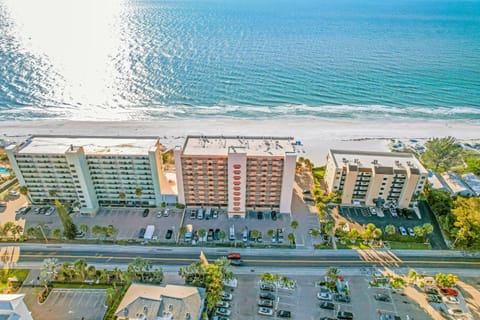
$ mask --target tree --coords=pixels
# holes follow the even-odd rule
[[[380,239],[382,236],[382,230],[379,228],[375,228],[372,233],[373,238],[376,239]]]
[[[419,237],[419,238],[424,236],[425,233],[423,228],[420,226],[415,226],[413,229],[413,230],[415,234],[415,236]]]
[[[201,287],[206,289],[205,297],[207,302],[206,308],[208,312],[212,311],[217,303],[221,300],[220,294],[223,290],[223,282],[233,278],[233,274],[231,270],[230,262],[224,258],[214,260],[214,263],[205,264],[200,261],[195,262],[188,266],[180,268],[179,274],[185,281],[185,283],[194,286]]]
[[[75,273],[76,276],[82,278],[80,279],[85,280],[86,274],[86,270],[87,264],[85,260],[83,259],[79,259],[75,261],[73,265],[73,269]]]
[[[435,280],[438,286],[445,288],[451,287],[455,285],[458,280],[458,278],[457,276],[453,274],[449,274],[437,273],[435,277]]]
[[[385,233],[389,235],[394,235],[396,232],[396,227],[393,225],[390,224],[385,227]]]
[[[287,238],[290,242],[291,245],[295,245],[295,235],[293,233],[289,233],[287,236]]]
[[[251,235],[253,239],[257,239],[259,236],[260,232],[257,230],[255,229],[251,231]]]
[[[187,230],[185,226],[181,226],[179,229],[179,236],[182,238],[184,238]]]
[[[75,239],[77,233],[77,229],[70,215],[69,216],[65,207],[59,200],[55,200],[55,206],[56,208],[61,221],[64,228],[64,236],[68,239],[70,240]]]
[[[293,230],[296,230],[297,229],[299,225],[298,221],[294,220],[293,220],[290,225]]]
[[[424,223],[422,227],[425,233],[426,234],[430,234],[432,233],[434,229],[432,224],[428,223]]]
[[[360,232],[357,229],[353,228],[349,231],[348,236],[350,238],[351,242],[355,242],[358,238],[360,236]]]
[[[452,211],[453,219],[454,217],[453,227],[450,231],[451,236],[455,237],[454,245],[464,248],[480,248],[480,198],[476,197],[474,198],[468,198],[458,197],[455,202],[455,207]]]
[[[53,230],[53,237],[59,239],[61,237],[61,233],[62,233],[61,229],[57,228]]]
[[[415,282],[418,277],[418,273],[413,269],[410,269],[408,273],[408,277],[410,281],[411,282]]]
[[[338,285],[336,285],[339,274],[339,270],[337,268],[333,267],[329,267],[326,272],[326,286],[331,290],[335,291],[337,286]]]
[[[440,191],[432,189],[427,194],[426,199],[430,207],[434,213],[438,216],[443,216],[449,214],[454,206],[454,202],[450,194],[445,191]]]
[[[108,225],[105,229],[105,236],[109,237],[113,237],[117,234],[118,230],[112,225]]]
[[[45,281],[45,284],[49,284],[49,283],[57,278],[59,263],[58,259],[54,258],[46,258],[48,259],[44,259],[42,265],[40,269],[40,274],[41,278]]]
[[[142,188],[137,187],[135,190],[135,194],[138,199],[138,204],[140,204],[140,199],[143,193],[143,192]]]
[[[220,230],[219,235],[218,235],[220,240],[223,242],[226,237],[226,232],[222,230]]]
[[[269,229],[267,232],[267,234],[270,239],[273,238],[273,237],[275,233],[276,232],[272,229]]]
[[[120,192],[118,196],[119,196],[120,201],[124,203],[125,205],[126,193],[124,192]]]
[[[462,160],[461,155],[461,150],[456,139],[449,136],[450,137],[438,138],[433,138],[428,141],[425,145],[427,149],[422,158],[425,164],[430,168],[436,171],[447,171],[453,167],[461,163]]]
[[[14,240],[15,242],[16,240],[16,235],[21,235],[23,232],[23,227],[19,225],[14,225],[14,227],[9,231],[12,233]]]
[[[11,221],[7,221],[3,226],[2,231],[2,235],[7,236],[9,235],[15,226],[15,223]]]
[[[319,229],[315,228],[314,227],[311,231],[311,236],[315,238],[319,237],[320,236],[320,232]]]
[[[204,228],[200,228],[198,231],[198,234],[199,238],[203,240],[206,234],[206,230]]]
[[[87,234],[89,229],[88,225],[84,224],[81,224],[79,227],[80,232],[85,233],[83,234]]]
[[[92,234],[98,236],[103,234],[103,229],[102,227],[98,225],[94,225],[91,230]]]
[[[96,269],[94,265],[91,265],[87,267],[86,273],[88,278],[91,279],[95,279],[96,277]]]
[[[27,198],[30,203],[32,202],[29,194],[29,190],[27,186],[23,185],[24,186],[20,186],[19,190],[20,194],[21,194],[27,197]]]

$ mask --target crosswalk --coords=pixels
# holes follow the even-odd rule
[[[7,269],[10,267],[14,266],[18,263],[20,255],[20,248],[17,246],[6,246],[4,247],[0,247],[0,266],[5,269]]]

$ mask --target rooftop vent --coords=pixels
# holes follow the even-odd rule
[[[129,311],[129,309],[128,308],[124,308],[123,311],[123,315],[126,316],[128,315]]]
[[[148,311],[148,306],[144,305],[143,309],[144,313],[147,313]]]
[[[173,305],[171,304],[170,303],[168,307],[169,311],[173,311]]]

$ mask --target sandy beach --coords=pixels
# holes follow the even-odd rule
[[[301,155],[310,158],[317,164],[323,164],[329,148],[387,151],[389,139],[416,139],[421,141],[433,137],[453,136],[460,140],[480,140],[480,123],[471,122],[431,121],[390,121],[375,120],[367,121],[320,119],[296,119],[248,120],[226,119],[203,119],[193,120],[128,121],[116,122],[95,122],[56,120],[8,121],[0,122],[0,135],[7,140],[19,141],[29,135],[89,135],[112,136],[157,136],[161,138],[161,143],[168,147],[182,144],[186,135],[224,135],[245,136],[249,135],[260,136],[291,136],[305,144],[301,151]]]

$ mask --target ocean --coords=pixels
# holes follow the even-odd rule
[[[124,120],[225,117],[234,118],[307,118],[480,120],[480,1],[446,0],[148,0],[87,0],[83,1],[61,0],[0,0],[0,120],[61,119],[86,120]]]

